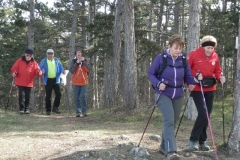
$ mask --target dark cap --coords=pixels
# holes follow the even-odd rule
[[[77,48],[75,52],[76,55],[77,52],[81,52],[83,55],[83,50],[81,48]]]
[[[24,53],[29,54],[33,54],[34,53],[32,49],[26,49]]]

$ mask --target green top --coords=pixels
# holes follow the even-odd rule
[[[56,65],[54,59],[50,60],[47,59],[48,71],[48,78],[56,78]]]

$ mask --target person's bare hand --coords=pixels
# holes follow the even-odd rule
[[[166,84],[162,83],[160,83],[159,88],[159,90],[165,90],[166,86]]]
[[[195,85],[189,85],[188,88],[191,92],[195,87]]]
[[[43,68],[42,70],[42,74],[44,74],[45,73],[45,69]]]
[[[15,70],[15,72],[11,74],[13,75],[11,76],[16,77],[17,72]]]
[[[221,76],[220,79],[220,81],[222,84],[225,83],[226,79],[225,76]]]

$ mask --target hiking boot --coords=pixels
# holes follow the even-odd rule
[[[76,114],[76,117],[80,117],[80,114]]]
[[[203,151],[207,151],[210,150],[210,146],[209,146],[205,143],[199,145],[199,149]]]
[[[189,148],[193,150],[199,150],[199,148],[197,142],[196,142],[189,140]]]
[[[180,159],[179,155],[174,152],[170,152],[168,153],[167,154],[167,160],[179,160]]]
[[[81,116],[86,117],[88,116],[88,115],[86,113]]]
[[[164,148],[163,150],[160,146],[159,153],[165,156],[167,155],[167,152]]]
[[[24,110],[20,110],[19,112],[20,114],[24,114]]]
[[[61,114],[61,113],[58,109],[57,107],[54,107],[52,111],[53,112],[55,112],[57,114]]]
[[[46,111],[46,115],[50,115],[51,114],[50,111]]]
[[[29,110],[25,110],[24,113],[26,114],[30,114],[30,111]]]

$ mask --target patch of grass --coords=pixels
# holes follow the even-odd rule
[[[143,107],[145,108],[140,108],[137,110],[131,112],[123,109],[111,108],[112,109],[106,108],[96,110],[92,110],[91,113],[92,114],[96,117],[97,117],[103,121],[119,122],[126,123],[143,122],[147,122],[147,121],[151,114],[153,108],[149,108]],[[153,113],[151,121],[152,121],[152,119],[155,124],[155,119],[159,119],[157,120],[159,124],[160,115],[158,110],[156,106],[154,113]]]

